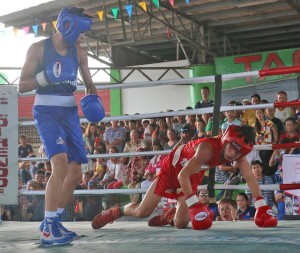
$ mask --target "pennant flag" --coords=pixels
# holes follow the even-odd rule
[[[111,10],[115,19],[117,19],[118,14],[118,10],[120,10],[116,7],[117,8],[112,8]]]
[[[174,6],[174,0],[169,0],[170,3],[173,8]]]
[[[48,23],[45,22],[41,23],[42,29],[43,27],[43,31],[45,31],[47,24]]]
[[[155,6],[159,9],[160,7],[159,0],[152,0]]]
[[[29,32],[29,26],[25,26],[27,27],[23,27],[23,29],[25,33],[26,36]]]
[[[56,25],[57,21],[55,20],[56,21],[52,21],[53,27],[55,28],[56,32],[58,31]]]
[[[32,28],[34,32],[35,36],[37,36],[38,30],[38,25],[33,25]]]
[[[103,19],[103,17],[104,11],[99,11],[97,12],[100,20],[101,22]]]
[[[191,2],[189,0],[185,0],[186,4],[189,4]]]
[[[131,5],[127,5],[125,6],[129,16],[131,17],[132,15],[132,5],[130,4]]]
[[[147,12],[147,9],[146,2],[139,2],[140,7],[146,12]]]

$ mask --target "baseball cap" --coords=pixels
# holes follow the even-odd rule
[[[181,132],[190,132],[191,131],[191,127],[190,124],[186,123],[186,125],[185,123],[181,129]]]

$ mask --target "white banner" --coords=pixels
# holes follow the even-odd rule
[[[7,85],[0,85],[0,204],[17,204],[18,188],[18,155],[17,157],[18,149],[18,95],[17,88]]]
[[[286,184],[300,184],[300,155],[284,155],[283,158],[283,183]],[[285,214],[288,215],[299,215],[299,208],[300,190],[286,190],[285,192],[284,190],[285,196]]]

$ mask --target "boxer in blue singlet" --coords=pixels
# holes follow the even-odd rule
[[[18,89],[20,93],[28,92],[32,90],[36,91],[33,113],[39,134],[49,160],[52,166],[52,173],[47,185],[45,193],[45,217],[39,228],[42,233],[40,242],[42,246],[51,246],[71,243],[78,234],[68,230],[61,224],[61,217],[65,207],[71,198],[76,185],[81,177],[81,163],[87,163],[87,158],[84,146],[76,102],[73,94],[77,88],[77,73],[79,69],[86,88],[87,100],[82,111],[89,113],[93,112],[93,108],[88,106],[90,99],[99,101],[96,88],[92,80],[88,67],[88,61],[86,52],[79,44],[83,37],[85,32],[91,29],[92,22],[91,17],[85,14],[83,9],[73,7],[62,9],[57,20],[57,26],[58,32],[52,37],[32,44],[28,50],[21,74]],[[104,117],[104,109],[100,108],[102,115],[98,120]]]

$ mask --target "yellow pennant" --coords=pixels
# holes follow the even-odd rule
[[[100,20],[101,22],[103,19],[103,17],[104,11],[99,11],[97,12]]]
[[[52,21],[53,27],[55,28],[56,32],[58,32],[56,24],[57,24],[57,23],[56,19],[55,21]]]
[[[146,12],[147,12],[147,9],[146,2],[139,2],[140,7]]]

